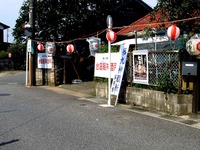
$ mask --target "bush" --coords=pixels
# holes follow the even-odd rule
[[[8,49],[8,53],[11,53],[12,54],[12,58],[11,58],[14,62],[14,69],[17,70],[23,70],[25,69],[26,55],[26,45],[22,44],[12,44]]]
[[[106,44],[102,44],[98,52],[99,53],[108,53],[108,45]],[[111,52],[119,52],[119,46],[111,46]]]
[[[8,52],[2,51],[0,51],[0,59],[4,59],[8,58]]]

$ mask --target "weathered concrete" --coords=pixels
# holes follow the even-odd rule
[[[192,114],[192,95],[188,95],[168,94],[163,93],[165,92],[151,90],[139,88],[129,87],[127,87],[126,90],[126,103],[131,105],[134,106],[140,106],[142,107],[160,111],[166,112],[170,114],[177,115],[185,115]],[[107,84],[105,83],[97,83],[96,86],[96,96],[98,97],[102,97],[107,98]]]

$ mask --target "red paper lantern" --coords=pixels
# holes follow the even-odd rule
[[[170,26],[167,31],[167,35],[171,40],[175,40],[179,37],[180,33],[180,29],[174,24],[175,25]]]
[[[11,58],[12,57],[12,53],[8,53],[8,57]]]
[[[111,43],[115,41],[117,37],[116,33],[113,31],[111,30],[107,32],[106,36],[107,40],[111,42]]]
[[[23,29],[27,28],[31,28],[31,25],[27,23],[24,23],[22,26]]]
[[[68,44],[67,47],[67,52],[72,53],[73,53],[74,49],[74,46],[72,44]]]
[[[41,43],[37,45],[37,49],[40,51],[43,51],[44,49],[43,43],[42,45]]]
[[[199,41],[196,45],[196,48],[199,52],[200,50],[200,43]]]

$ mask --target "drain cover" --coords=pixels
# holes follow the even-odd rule
[[[80,106],[87,106],[87,104],[80,104]]]

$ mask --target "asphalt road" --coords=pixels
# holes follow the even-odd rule
[[[5,150],[200,150],[200,130],[172,122],[151,117],[125,110],[116,107],[110,108],[101,107],[96,103],[79,98],[75,96],[60,93],[38,87],[25,87],[25,72],[6,76],[0,78],[0,149]]]

